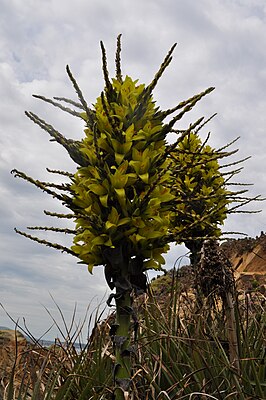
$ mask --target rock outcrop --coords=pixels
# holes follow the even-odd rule
[[[261,235],[255,238],[250,238],[230,240],[222,244],[222,247],[225,253],[230,260],[234,269],[234,273],[237,284],[245,289],[253,289],[260,288],[264,293],[266,282],[266,235],[261,231]]]
[[[3,393],[9,382],[10,376],[13,368],[15,364],[19,364],[22,356],[26,352],[28,344],[26,339],[20,331],[7,329],[2,329],[0,332],[0,380],[1,384],[0,389],[0,398],[2,398]]]

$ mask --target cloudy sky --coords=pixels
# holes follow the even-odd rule
[[[266,197],[265,155],[266,113],[266,0],[118,0],[114,1],[100,0],[64,0],[0,0],[0,93],[1,97],[0,118],[0,236],[0,301],[12,318],[23,325],[24,318],[30,331],[37,337],[52,325],[51,313],[58,322],[60,317],[52,296],[69,324],[74,307],[77,303],[76,323],[83,319],[88,304],[92,312],[107,293],[101,267],[96,268],[93,277],[70,256],[34,243],[16,234],[12,228],[24,229],[29,225],[52,225],[54,221],[43,214],[43,210],[61,211],[56,201],[29,184],[11,176],[10,172],[14,167],[38,179],[51,180],[46,168],[74,171],[74,165],[62,147],[49,141],[49,136],[25,117],[24,110],[31,110],[52,124],[67,137],[78,139],[83,137],[83,125],[74,118],[30,96],[34,94],[77,98],[64,70],[68,63],[90,105],[103,90],[99,41],[103,40],[106,46],[111,74],[114,70],[114,56],[117,34],[122,33],[123,48],[122,53],[123,72],[145,83],[149,83],[172,44],[178,42],[173,60],[155,90],[154,96],[161,108],[166,109],[210,86],[215,86],[216,90],[202,101],[183,122],[184,126],[200,117],[219,113],[206,129],[212,132],[210,144],[219,147],[241,135],[236,147],[240,149],[236,159],[251,155],[238,179],[242,182],[255,183],[250,189],[250,195],[261,194]],[[262,213],[230,216],[223,229],[244,232],[253,237],[265,230],[266,204],[260,203],[250,208],[263,209]],[[167,256],[167,267],[171,268],[178,257],[185,253],[185,248],[173,248]],[[0,326],[14,326],[4,310],[0,308]],[[45,338],[52,338],[59,333],[53,327]],[[55,239],[64,244],[70,244],[69,239],[63,236]]]

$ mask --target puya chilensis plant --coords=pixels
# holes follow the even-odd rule
[[[159,269],[164,262],[163,254],[168,250],[168,239],[172,204],[174,197],[169,186],[171,174],[170,169],[172,161],[169,155],[178,144],[180,140],[201,123],[202,119],[198,120],[180,135],[176,143],[169,146],[166,141],[167,135],[184,114],[190,111],[199,100],[214,89],[210,88],[166,111],[161,111],[155,104],[152,93],[159,79],[171,61],[175,45],[170,50],[151,83],[147,86],[140,84],[127,76],[123,79],[120,60],[121,46],[121,36],[118,36],[116,58],[116,77],[110,81],[107,67],[106,52],[102,42],[101,46],[105,87],[92,108],[89,107],[79,87],[68,66],[67,73],[77,93],[79,102],[60,97],[50,99],[40,96],[34,96],[47,102],[74,116],[81,118],[85,125],[85,137],[79,141],[67,139],[52,126],[32,112],[26,112],[27,116],[67,150],[71,158],[78,166],[74,174],[55,169],[47,171],[68,177],[70,182],[60,185],[36,180],[17,170],[12,171],[15,175],[28,181],[59,200],[71,211],[67,214],[45,212],[46,214],[60,218],[72,219],[75,223],[75,229],[66,229],[51,227],[31,227],[31,229],[70,233],[74,235],[73,246],[69,248],[39,238],[18,230],[17,232],[40,243],[74,255],[92,271],[95,265],[104,265],[107,284],[116,291],[109,300],[109,305],[114,298],[116,305],[116,321],[111,330],[115,349],[116,363],[114,372],[117,398],[124,398],[124,393],[129,389],[131,373],[130,357],[133,349],[130,345],[131,320],[137,321],[132,309],[132,293],[133,289],[138,293],[146,290],[146,270],[152,268]],[[174,115],[168,123],[163,122],[170,114]]]
[[[239,361],[234,304],[235,298],[235,290],[233,270],[230,262],[221,251],[217,238],[223,237],[221,227],[229,214],[235,212],[243,212],[242,206],[256,200],[260,200],[260,196],[253,197],[246,197],[247,189],[237,190],[232,190],[232,186],[240,187],[241,183],[234,183],[230,180],[242,170],[238,166],[250,157],[227,164],[220,164],[222,160],[237,153],[238,149],[230,151],[225,150],[239,138],[219,149],[215,149],[208,145],[209,133],[203,143],[197,132],[206,124],[204,123],[195,130],[184,137],[170,155],[174,161],[171,167],[172,177],[172,191],[175,195],[175,205],[172,219],[173,227],[173,233],[177,239],[182,237],[182,241],[190,251],[190,259],[194,275],[194,287],[196,296],[195,307],[195,313],[202,312],[204,298],[206,298],[209,313],[215,303],[215,298],[221,300],[226,318],[230,356],[233,365],[239,370]],[[207,326],[211,328],[212,318],[207,318]],[[251,213],[255,211],[244,211]]]
[[[246,161],[249,157],[227,164],[222,165],[221,160],[234,155],[239,150],[226,151],[227,148],[235,142],[238,138],[232,142],[221,148],[215,149],[207,144],[210,136],[209,133],[203,143],[199,135],[199,130],[209,121],[206,121],[195,130],[184,137],[173,150],[170,155],[173,161],[171,165],[172,182],[171,185],[172,188],[171,193],[175,195],[173,215],[171,219],[173,227],[172,231],[178,243],[179,238],[191,252],[191,265],[196,264],[200,256],[200,251],[204,240],[214,240],[218,238],[222,235],[221,227],[229,214],[238,211],[240,207],[254,200],[258,200],[260,196],[253,198],[244,197],[248,190],[245,188],[241,190],[231,190],[234,185],[241,186],[240,182],[235,184],[230,180],[243,168],[229,169],[225,167],[234,167]],[[210,119],[216,115],[214,114]]]
[[[92,272],[94,267],[98,265],[104,266],[106,280],[110,288],[115,291],[108,300],[109,305],[114,299],[116,307],[116,321],[111,330],[115,350],[116,362],[114,369],[115,395],[117,399],[123,399],[130,386],[131,374],[131,357],[134,349],[130,342],[131,322],[137,331],[137,319],[132,310],[132,292],[140,293],[146,290],[146,278],[145,271],[151,268],[159,270],[164,262],[163,254],[168,250],[170,240],[180,242],[185,229],[173,230],[172,220],[175,210],[175,206],[180,205],[180,196],[176,199],[177,190],[172,188],[176,153],[180,143],[202,125],[202,117],[179,134],[177,141],[170,145],[166,142],[167,135],[174,130],[175,124],[205,96],[214,89],[211,87],[168,110],[163,111],[156,107],[152,93],[159,79],[171,61],[175,45],[171,48],[150,84],[146,86],[127,76],[123,77],[121,69],[121,36],[119,34],[115,59],[116,77],[110,81],[107,65],[106,52],[102,41],[101,46],[105,87],[93,106],[89,107],[76,80],[67,65],[67,73],[77,94],[78,102],[62,97],[55,97],[51,99],[37,95],[35,97],[49,103],[62,110],[82,120],[85,125],[84,136],[80,141],[68,139],[52,126],[32,112],[26,112],[27,116],[66,149],[77,168],[75,173],[47,169],[50,174],[57,174],[69,179],[68,183],[58,184],[36,180],[20,171],[12,170],[15,175],[33,184],[58,200],[71,211],[65,214],[45,211],[47,215],[74,221],[75,225],[74,229],[35,226],[28,229],[69,233],[73,235],[73,244],[70,248],[40,238],[16,229],[17,233],[37,242],[73,255]]]

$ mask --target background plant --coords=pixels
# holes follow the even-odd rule
[[[260,196],[250,198],[246,196],[247,191],[245,184],[231,182],[242,169],[237,166],[245,161],[250,157],[225,164],[223,160],[237,153],[238,149],[226,151],[237,139],[221,148],[216,149],[207,144],[210,134],[203,142],[199,136],[199,132],[206,123],[199,126],[195,131],[191,132],[182,139],[171,153],[173,164],[171,165],[172,181],[172,192],[175,196],[175,200],[172,221],[172,230],[176,240],[184,243],[191,253],[190,259],[193,266],[199,261],[201,247],[206,239],[218,239],[222,234],[222,226],[225,220],[230,213],[239,212],[255,212],[253,211],[244,211],[241,207],[255,200],[259,200]],[[240,191],[239,187],[240,185],[244,186]],[[234,185],[237,189],[233,189]]]

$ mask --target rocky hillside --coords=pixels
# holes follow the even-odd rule
[[[256,289],[256,287],[260,287],[265,292],[266,278],[266,235],[261,231],[261,235],[254,238],[250,238],[230,240],[222,244],[222,249],[230,260],[232,264],[234,271],[236,282],[245,289]]]
[[[22,354],[26,351],[28,345],[25,337],[18,331],[11,330],[7,329],[2,329],[0,332],[0,399],[4,398],[3,397],[4,389],[7,387],[12,369],[16,358],[19,364]]]

